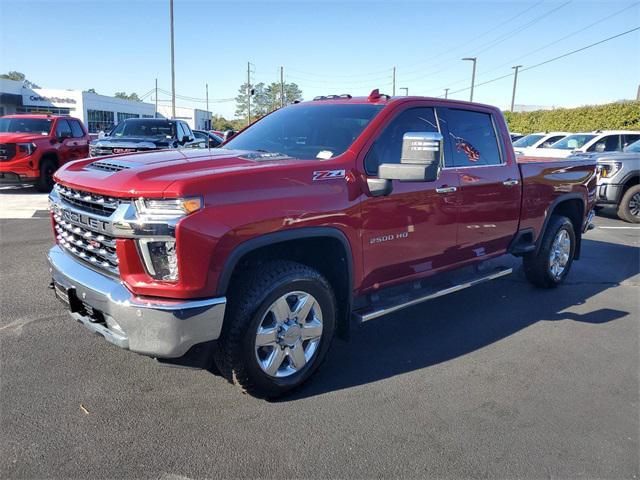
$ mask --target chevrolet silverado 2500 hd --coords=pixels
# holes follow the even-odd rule
[[[408,306],[512,273],[499,262],[507,254],[523,257],[526,278],[539,287],[553,287],[563,282],[580,253],[582,234],[589,228],[597,185],[594,160],[516,159],[503,116],[497,108],[479,104],[420,97],[389,97],[374,91],[369,97],[329,96],[282,108],[261,119],[215,150],[172,150],[77,161],[60,169],[49,201],[56,244],[48,254],[55,292],[77,320],[115,345],[146,355],[175,362],[204,345],[212,345],[212,357],[223,375],[256,396],[275,397],[303,383],[320,364],[334,335],[346,338],[351,324],[369,321]]]

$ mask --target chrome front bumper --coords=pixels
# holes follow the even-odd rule
[[[118,280],[97,272],[75,260],[56,245],[48,253],[50,269],[57,295],[70,305],[71,316],[82,323],[90,330],[101,335],[108,341],[120,347],[145,355],[162,358],[175,358],[184,355],[193,345],[217,339],[221,332],[226,305],[226,297],[197,300],[168,300],[157,298],[141,298],[134,295]]]

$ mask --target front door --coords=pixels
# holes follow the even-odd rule
[[[441,110],[446,139],[450,144],[452,172],[456,172],[459,177],[460,206],[459,210],[457,239],[460,257],[464,262],[489,255],[504,253],[518,228],[522,189],[519,170],[514,158],[507,155],[506,147],[500,140],[491,111],[482,111],[481,107],[476,107],[472,110],[451,108]]]
[[[458,203],[458,172],[444,169],[436,182],[404,182],[393,180],[393,191],[387,196],[375,197],[368,195],[362,204],[364,275],[363,288],[374,288],[399,281],[425,276],[430,272],[446,266],[455,261]],[[379,165],[385,163],[400,163],[403,135],[408,132],[439,132],[439,121],[433,108],[413,106],[400,111],[388,122],[369,149],[363,156],[365,175],[376,178]]]

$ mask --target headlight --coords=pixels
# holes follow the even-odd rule
[[[135,205],[139,218],[146,220],[152,220],[173,219],[182,217],[190,214],[202,208],[203,204],[201,197],[189,197],[187,198],[165,199],[147,199],[141,198],[135,201]]]
[[[622,164],[619,162],[605,162],[601,163],[598,163],[598,172],[601,178],[611,178],[622,168]]]
[[[35,143],[17,143],[17,149],[19,154],[24,155],[30,155],[34,153],[37,147]]]
[[[158,280],[169,281],[178,281],[178,267],[175,240],[164,240],[149,238],[151,239],[142,239],[138,240],[141,252],[147,272],[154,278]]]

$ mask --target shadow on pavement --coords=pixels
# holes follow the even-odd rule
[[[378,381],[386,378],[435,365],[473,352],[505,338],[540,321],[573,321],[596,325],[610,322],[630,314],[630,312],[604,308],[581,314],[565,311],[610,288],[614,287],[640,273],[640,248],[584,239],[583,244],[583,258],[575,263],[566,284],[554,290],[536,289],[527,282],[520,268],[512,277],[485,284],[438,299],[371,322],[353,330],[350,342],[335,340],[324,364],[310,381],[292,394],[277,401],[285,402]]]

